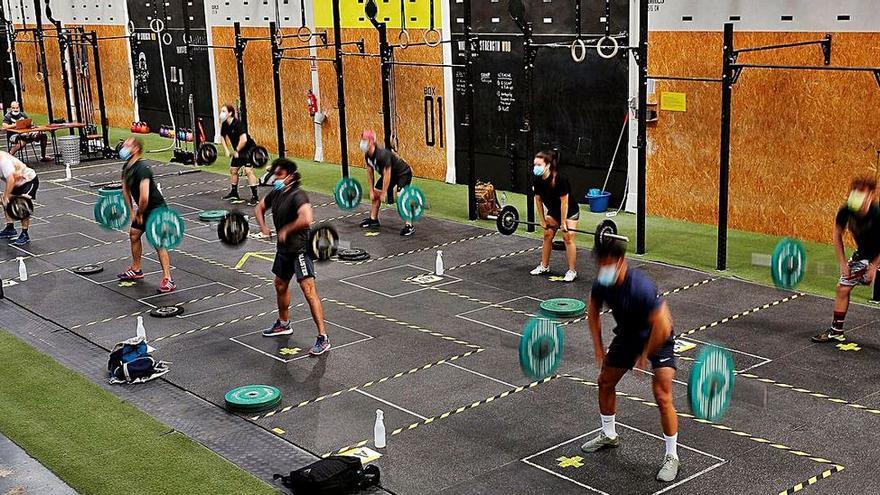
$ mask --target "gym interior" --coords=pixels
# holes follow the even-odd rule
[[[7,226],[30,234],[0,242],[0,494],[393,493],[394,494],[880,493],[873,429],[880,420],[874,352],[880,352],[880,292],[872,286],[880,262],[880,211],[874,191],[880,166],[880,13],[866,0],[784,2],[695,0],[3,0],[0,4],[0,96],[5,114],[1,166]],[[633,350],[630,366],[613,366],[611,342],[632,345],[622,336],[639,311],[626,314],[608,299],[630,287],[628,276],[649,282],[651,317],[634,325],[652,335]],[[279,196],[304,190],[308,200],[295,217],[305,256],[294,261],[284,249]],[[163,215],[137,216],[143,208],[128,185],[129,167],[146,169],[164,201]],[[309,471],[342,469],[331,461],[355,459],[358,468],[340,492]],[[151,361],[151,375],[135,380],[114,350],[134,348]],[[554,228],[553,202],[544,195],[561,183],[567,187],[567,230]],[[133,277],[132,219],[143,222],[141,270]],[[231,110],[248,144],[234,143],[222,133]],[[669,334],[669,357],[646,351],[663,328]],[[375,181],[396,167],[408,165],[411,183]],[[626,370],[608,407],[608,369]],[[380,167],[372,146],[392,152],[394,166]],[[40,180],[32,198],[12,187]],[[290,315],[282,322],[279,271]]]

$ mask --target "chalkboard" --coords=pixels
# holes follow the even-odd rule
[[[533,21],[535,43],[563,42],[566,48],[540,48],[534,65],[530,124],[534,134],[535,150],[557,148],[560,153],[560,171],[568,177],[581,198],[588,188],[600,188],[607,172],[628,110],[628,56],[624,50],[613,60],[602,59],[591,49],[583,63],[574,63],[567,47],[572,38],[558,35],[575,33],[574,2],[526,2],[526,20]],[[523,39],[506,10],[508,2],[474,2],[472,8],[474,31],[480,38],[473,65],[475,113],[474,118],[476,173],[478,180],[489,180],[503,190],[526,191],[532,159],[528,154],[524,121],[528,82],[524,77]],[[622,199],[627,174],[628,133],[625,134],[617,156],[608,189],[616,202]],[[583,8],[582,33],[602,33],[605,28],[598,20],[604,13],[603,2],[584,1]],[[459,183],[469,182],[466,158],[467,128],[456,124],[456,176]],[[628,1],[613,0],[610,32],[615,34],[627,31],[629,18]],[[454,78],[456,122],[462,122],[465,106],[464,96],[467,83],[463,69],[454,69]],[[454,31],[461,31],[461,4],[450,0]],[[464,43],[452,43],[455,63],[464,63]],[[511,145],[516,151],[516,167],[512,175],[510,164]]]
[[[207,51],[203,49],[194,50],[193,63],[190,67],[184,48],[183,2],[159,2],[144,0],[127,0],[130,20],[135,28],[135,36],[131,44],[135,75],[136,93],[140,118],[149,124],[152,129],[171,124],[166,97],[166,89],[176,124],[180,127],[193,127],[189,115],[188,99],[190,94],[196,93],[196,115],[202,119],[207,137],[213,136],[213,105],[210,82],[212,78]],[[187,0],[190,18],[190,31],[193,44],[207,44],[207,35],[204,11],[204,0]],[[164,34],[155,34],[150,29],[150,22],[155,19],[164,19]]]

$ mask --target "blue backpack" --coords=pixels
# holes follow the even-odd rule
[[[109,383],[113,384],[120,383],[142,383],[159,377],[170,371],[165,361],[156,361],[150,353],[150,349],[144,339],[136,337],[117,344],[110,355],[108,363],[108,371],[110,375]]]

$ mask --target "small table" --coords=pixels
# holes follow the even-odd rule
[[[37,126],[25,129],[18,129],[14,128],[6,129],[6,131],[15,134],[23,134],[43,132],[51,135],[53,150],[53,157],[56,165],[61,165],[60,157],[61,156],[58,151],[56,132],[60,130],[77,129],[84,128],[86,125],[82,123],[74,122],[67,123],[49,124],[47,125]]]

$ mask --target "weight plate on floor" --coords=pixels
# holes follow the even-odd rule
[[[578,316],[584,313],[586,309],[586,305],[582,300],[567,298],[556,298],[546,300],[540,303],[540,308],[544,311],[554,316],[567,317]]]
[[[30,198],[23,196],[12,196],[10,200],[6,205],[5,210],[8,216],[13,219],[20,221],[29,218],[33,211],[33,203]]]
[[[691,372],[688,387],[688,396],[692,412],[699,419],[715,422],[721,419],[729,406],[733,392],[735,377],[733,356],[729,351],[713,345],[709,345],[698,354]]]
[[[499,213],[496,219],[496,226],[498,231],[503,235],[511,235],[516,232],[519,222],[519,215],[517,209],[511,205],[505,205]]]
[[[102,187],[98,190],[99,195],[104,196],[108,196],[122,193],[122,183],[114,183],[112,184],[107,184]]]
[[[426,198],[421,189],[414,185],[408,185],[402,189],[397,200],[397,207],[400,217],[407,222],[412,222],[421,218],[424,214],[427,207]]]
[[[311,227],[309,234],[309,253],[312,258],[321,261],[326,261],[336,254],[338,249],[339,236],[334,227],[328,224],[322,224]]]
[[[806,254],[803,246],[799,241],[789,238],[784,238],[776,246],[771,259],[771,275],[774,283],[778,288],[791,289],[797,286],[803,279],[805,275],[806,259]]]
[[[223,218],[228,214],[228,210],[218,209],[213,210],[204,210],[199,213],[198,217],[200,220],[208,222],[219,221]]]
[[[245,241],[248,236],[250,226],[246,216],[239,212],[230,212],[221,219],[217,226],[218,237],[222,243],[228,246],[237,246]]]
[[[348,249],[343,249],[338,251],[337,256],[340,260],[347,261],[360,261],[371,258],[370,257],[369,253],[365,250],[361,248],[352,248]]]
[[[172,249],[178,246],[182,242],[185,230],[185,225],[183,219],[178,212],[171,208],[167,207],[161,207],[154,210],[149,216],[146,223],[146,234],[148,241],[154,249]]]
[[[278,404],[281,400],[281,393],[279,389],[268,385],[246,385],[231,389],[225,395],[225,403],[227,408],[232,410],[252,412],[270,408]]]
[[[344,177],[339,180],[334,188],[334,200],[338,207],[343,210],[351,210],[355,208],[361,203],[363,192],[361,184],[357,180],[350,177]]]
[[[128,222],[130,218],[130,211],[121,193],[107,196],[101,196],[99,200],[95,204],[93,212],[95,220],[104,228],[110,230],[123,228]]]
[[[173,317],[183,313],[185,309],[181,306],[164,306],[152,309],[149,314],[154,317],[160,318],[164,318]]]
[[[73,268],[72,271],[77,274],[82,275],[89,275],[99,273],[103,271],[103,267],[100,265],[82,265]]]
[[[521,368],[526,376],[534,380],[539,380],[554,374],[562,359],[564,339],[564,333],[561,325],[557,321],[546,318],[530,318],[524,327],[522,336],[519,343],[519,357]]]
[[[558,240],[554,240],[552,243],[552,249],[556,251],[564,251],[565,249],[565,245],[564,241]]]

